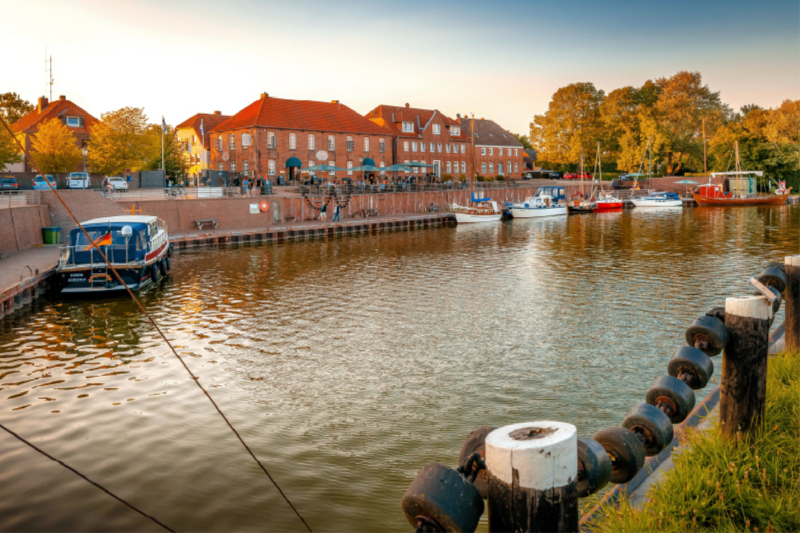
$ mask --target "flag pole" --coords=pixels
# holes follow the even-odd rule
[[[164,154],[164,135],[166,127],[164,116],[162,116],[162,171],[164,172],[165,178],[166,179],[165,169]]]

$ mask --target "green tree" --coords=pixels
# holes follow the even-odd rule
[[[50,119],[40,124],[37,132],[33,138],[31,149],[31,157],[41,171],[50,174],[72,171],[82,159],[82,153],[76,142],[75,138],[67,127],[59,119]]]
[[[602,122],[600,118],[600,107],[605,96],[603,91],[596,89],[592,83],[575,83],[559,89],[554,95],[545,114],[535,116],[531,125],[530,140],[539,153],[539,159],[557,164],[567,164],[577,162],[581,153],[593,153],[596,141],[602,141]]]
[[[521,134],[512,134],[522,145],[524,150],[525,149],[533,149],[533,147],[528,137]]]
[[[154,156],[152,139],[148,132],[147,117],[144,113],[143,108],[126,107],[100,115],[102,120],[91,128],[88,146],[88,162],[93,172],[110,175],[121,175],[128,169],[134,172],[141,170],[147,166]]]
[[[0,93],[0,115],[9,125],[14,123],[24,116],[30,113],[34,108],[33,104],[21,98],[17,93],[11,92]]]
[[[182,145],[175,134],[175,129],[171,126],[167,124],[167,130],[164,134],[163,138],[164,144],[164,159],[165,163],[164,168],[167,177],[180,182],[184,180],[189,166],[185,156]],[[143,168],[146,170],[157,170],[161,169],[161,159],[162,126],[157,124],[148,125],[147,134],[151,146],[150,151],[151,155],[149,163]]]
[[[19,149],[12,136],[4,127],[0,126],[0,169],[4,168],[6,165],[21,162],[22,158]]]

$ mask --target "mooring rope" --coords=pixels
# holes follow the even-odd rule
[[[170,349],[174,355],[181,363],[194,382],[206,396],[234,434],[253,459],[259,466],[279,492],[283,498],[302,522],[309,532],[314,532],[265,467],[255,455],[210,395],[189,368],[185,361],[180,356],[151,316],[146,310],[142,304],[123,280],[120,275],[94,240],[90,237],[85,229],[69,207],[64,201],[49,180],[45,181],[61,204],[105,262],[121,285],[125,287],[127,292]],[[13,132],[2,116],[0,116],[0,121],[14,140],[21,151],[30,162],[36,172],[41,175],[45,175],[41,170]]]
[[[13,431],[1,424],[0,428],[46,457],[74,473],[89,483],[95,486],[110,496],[114,498],[136,512],[154,522],[168,531],[175,533],[175,530],[164,524],[154,517],[147,514],[125,500],[116,495],[104,487],[90,479],[86,476],[62,461],[52,456],[32,443],[28,441]]]

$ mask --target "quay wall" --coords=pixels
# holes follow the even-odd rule
[[[58,193],[69,208],[81,222],[100,217],[124,215],[125,211],[124,205],[107,198],[97,191],[91,190],[62,190]],[[65,208],[52,191],[41,191],[41,203],[49,208],[49,220],[47,225],[61,227],[61,243],[67,243],[69,232],[77,226],[72,219]]]
[[[41,228],[49,225],[49,214],[47,205],[30,205],[0,209],[0,256],[24,250],[43,243]]]

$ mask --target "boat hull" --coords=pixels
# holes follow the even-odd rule
[[[512,207],[508,209],[513,218],[531,218],[551,216],[565,215],[569,214],[566,207],[536,208],[520,208]]]
[[[693,192],[692,195],[699,206],[738,206],[761,205],[781,205],[786,204],[789,198],[788,194],[784,195],[766,196],[750,198],[726,198],[722,197],[716,198],[711,198],[699,195]]]
[[[600,212],[605,211],[623,209],[623,201],[615,201],[605,202],[599,201],[595,203],[597,204],[596,211]]]
[[[502,217],[502,213],[496,213],[484,215],[482,214],[474,214],[455,212],[455,216],[457,223],[461,224],[466,223],[470,223],[491,222],[500,221]]]
[[[632,204],[636,207],[682,207],[684,203],[680,200],[653,200],[635,199],[631,199]]]
[[[62,294],[91,293],[112,292],[125,290],[126,286],[134,292],[152,283],[152,267],[143,268],[128,268],[121,266],[114,266],[124,282],[124,285],[119,282],[110,270],[106,271],[105,266],[97,265],[83,270],[66,270],[58,272]]]

